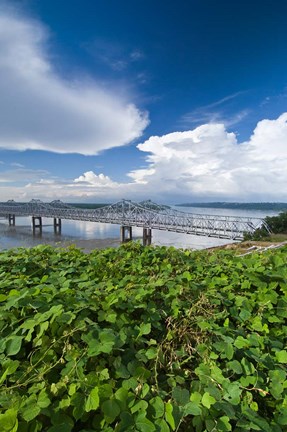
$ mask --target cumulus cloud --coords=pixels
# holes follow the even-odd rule
[[[25,183],[23,188],[1,186],[1,195],[10,198],[25,200],[33,198],[39,198],[44,200],[61,199],[72,202],[78,201],[111,202],[124,198],[138,200],[150,198],[159,202],[202,201],[210,200],[265,201],[287,201],[286,185],[287,181],[287,112],[274,120],[263,120],[258,123],[250,139],[240,143],[235,134],[227,131],[223,124],[207,124],[185,132],[176,132],[161,136],[154,136],[138,145],[138,150],[146,153],[146,166],[129,173],[130,181],[119,183],[104,174],[88,171],[73,179],[52,178],[49,174],[39,171],[31,172],[31,181]],[[22,175],[25,180],[30,171],[17,169],[18,176]],[[6,173],[0,179],[15,178],[11,173]]]
[[[43,201],[47,201],[56,199],[60,199],[66,202],[96,201],[107,202],[111,202],[129,196],[129,184],[119,183],[112,181],[109,177],[102,174],[97,174],[92,171],[89,171],[84,173],[77,178],[73,179],[54,179],[46,178],[33,182],[28,183],[21,191],[20,199],[23,200],[34,198],[42,199]],[[134,187],[131,183],[130,186]]]
[[[65,80],[57,74],[52,61],[48,54],[47,45],[49,35],[46,29],[39,22],[23,17],[11,10],[1,8],[0,14],[0,148],[19,150],[32,149],[53,151],[59,153],[79,153],[87,155],[93,155],[105,149],[124,145],[139,137],[148,123],[147,114],[141,111],[132,103],[113,91],[101,87],[95,82],[79,80],[69,81]]]
[[[102,172],[98,175],[96,174],[92,171],[88,171],[74,180],[74,183],[76,183],[84,185],[88,185],[98,187],[116,187],[117,183],[113,182],[108,176],[105,176]]]
[[[149,153],[146,159],[148,164],[146,168],[132,171],[129,175],[137,184],[144,184],[147,194],[155,190],[170,197],[182,197],[199,200],[213,199],[246,200],[287,200],[286,186],[287,178],[287,113],[283,113],[277,120],[263,120],[258,123],[250,139],[244,143],[239,143],[235,134],[227,132],[223,124],[206,124],[189,131],[172,133],[160,137],[154,136],[138,146],[138,150]]]

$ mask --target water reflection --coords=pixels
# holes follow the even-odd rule
[[[118,225],[82,221],[62,220],[62,225],[61,234],[54,232],[54,228],[53,219],[43,218],[42,233],[36,231],[34,237],[33,235],[30,217],[16,217],[16,226],[9,226],[7,220],[3,219],[0,220],[0,249],[5,249],[15,247],[30,247],[39,244],[47,244],[58,245],[68,243],[73,243],[83,245],[85,241],[96,241],[91,244],[90,248],[98,247],[96,240],[104,247],[104,242],[110,239],[114,239],[114,244],[118,244],[120,233],[120,226]],[[201,249],[225,244],[234,242],[229,240],[190,235],[156,230],[152,230],[152,243],[158,245],[173,246],[183,248]],[[235,216],[256,217],[262,218],[274,215],[279,213],[272,211],[254,211],[215,209],[176,207],[176,209],[186,212],[200,214],[225,215]],[[142,239],[142,228],[133,227],[133,239]]]

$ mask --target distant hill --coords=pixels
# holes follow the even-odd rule
[[[269,210],[280,211],[287,210],[287,203],[275,202],[274,203],[270,202],[255,203],[225,202],[210,202],[206,203],[190,203],[176,204],[176,206],[187,207],[215,208],[226,209],[232,209],[253,210]]]

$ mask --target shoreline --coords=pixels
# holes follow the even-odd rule
[[[106,239],[86,239],[66,240],[60,241],[50,245],[57,247],[61,247],[66,248],[72,246],[74,246],[80,249],[85,253],[89,253],[96,249],[116,248],[120,246],[121,244],[120,240],[115,238],[110,238]]]

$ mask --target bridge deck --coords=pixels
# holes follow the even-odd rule
[[[244,233],[252,233],[259,227],[266,225],[263,219],[258,218],[197,214],[191,213],[187,213],[176,210],[147,201],[140,203],[136,203],[125,200],[93,210],[74,207],[59,201],[54,201],[50,203],[45,203],[38,200],[33,200],[28,203],[18,203],[13,201],[9,201],[5,203],[0,203],[0,216],[25,216],[53,218],[58,220],[65,219],[86,221],[117,224],[123,226],[131,226],[170,231],[174,232],[194,235],[216,237],[237,240],[242,240]]]

